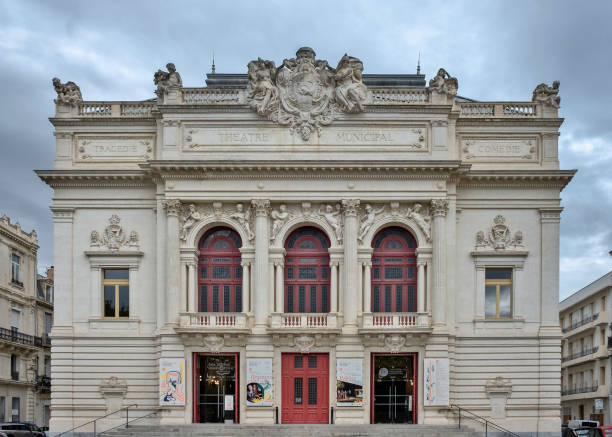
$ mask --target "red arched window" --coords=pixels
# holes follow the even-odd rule
[[[285,297],[284,308],[286,313],[299,312],[322,313],[329,312],[330,302],[329,256],[328,250],[330,243],[326,235],[318,229],[311,227],[303,227],[293,232],[287,239],[285,245],[286,252],[285,259]]]
[[[242,312],[242,278],[241,255],[239,249],[242,245],[241,238],[234,230],[223,227],[217,227],[207,232],[200,241],[199,246],[200,255],[199,260],[199,301],[198,306],[200,312]]]
[[[416,312],[417,304],[416,289],[417,285],[416,274],[416,243],[414,237],[404,229],[397,227],[390,227],[382,230],[375,237],[372,244],[373,248],[371,285],[372,294],[371,307],[373,312]]]

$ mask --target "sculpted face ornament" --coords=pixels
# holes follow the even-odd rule
[[[303,47],[297,51],[296,58],[285,59],[279,68],[275,68],[274,62],[260,59],[248,63],[249,86],[247,92],[247,101],[250,107],[258,113],[281,125],[289,127],[292,134],[298,132],[304,141],[308,141],[312,132],[315,131],[320,134],[322,127],[330,124],[338,116],[339,112],[352,113],[362,112],[367,90],[362,81],[363,64],[359,59],[346,55],[341,59],[336,69],[329,66],[326,60],[315,60],[315,53],[311,48]]]

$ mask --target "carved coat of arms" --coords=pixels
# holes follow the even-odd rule
[[[329,125],[337,116],[339,112],[356,113],[363,111],[363,104],[366,98],[366,88],[362,81],[363,63],[358,59],[344,54],[336,69],[329,66],[326,60],[315,60],[315,53],[311,48],[303,47],[297,51],[296,58],[285,59],[280,67],[276,68],[273,61],[259,59],[252,61],[248,64],[249,85],[247,91],[247,99],[249,106],[259,114],[281,125],[289,126],[291,133],[299,133],[303,140],[308,141],[312,132],[320,133],[322,126]]]

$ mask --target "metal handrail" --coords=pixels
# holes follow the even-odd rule
[[[600,313],[596,313],[586,317],[579,321],[574,323],[569,326],[562,329],[562,332],[565,333],[571,331],[580,327],[597,319]]]
[[[491,427],[498,431],[500,431],[513,437],[520,437],[519,435],[507,429],[500,426],[495,423],[468,410],[455,404],[450,404],[451,409],[454,408],[458,409],[458,429],[462,428],[461,427],[461,415],[462,411],[472,416],[471,418],[479,420],[482,424],[484,421],[485,431],[485,437],[488,437],[488,428]]]
[[[96,426],[96,422],[120,411],[126,410],[126,425],[129,424],[129,408],[139,406],[136,404],[132,404],[127,406],[92,420],[77,426],[71,429],[56,435],[55,437],[60,437],[65,434],[72,432],[77,429],[89,424],[93,423],[94,426],[93,437],[97,437]]]
[[[135,421],[148,417],[155,415],[160,411],[155,411],[153,412],[133,419],[128,421],[127,420],[124,427],[129,428],[129,424]],[[121,424],[103,431],[102,434],[106,433],[124,426],[124,424]]]

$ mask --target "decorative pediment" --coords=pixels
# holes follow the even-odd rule
[[[494,219],[493,224],[486,233],[483,231],[477,231],[475,238],[475,244],[476,250],[484,248],[491,248],[497,251],[500,250],[506,250],[510,248],[523,247],[523,234],[521,231],[517,231],[512,235],[510,228],[505,224],[506,220],[502,215],[497,215]]]
[[[92,231],[90,235],[90,247],[99,247],[106,248],[113,252],[118,251],[123,247],[129,247],[137,250],[139,246],[139,239],[137,231],[131,231],[128,235],[120,224],[121,220],[118,215],[114,214],[109,218],[109,224],[102,233],[95,230]]]
[[[363,64],[359,59],[345,54],[339,62],[336,68],[332,68],[326,60],[316,60],[314,50],[308,47],[302,47],[296,53],[296,58],[285,59],[277,69],[274,62],[259,58],[248,63],[249,84],[247,90],[247,102],[254,111],[272,121],[284,126],[288,126],[292,134],[297,132],[304,141],[308,141],[313,131],[319,134],[323,126],[329,125],[342,113],[362,113],[367,90],[362,81]]]

